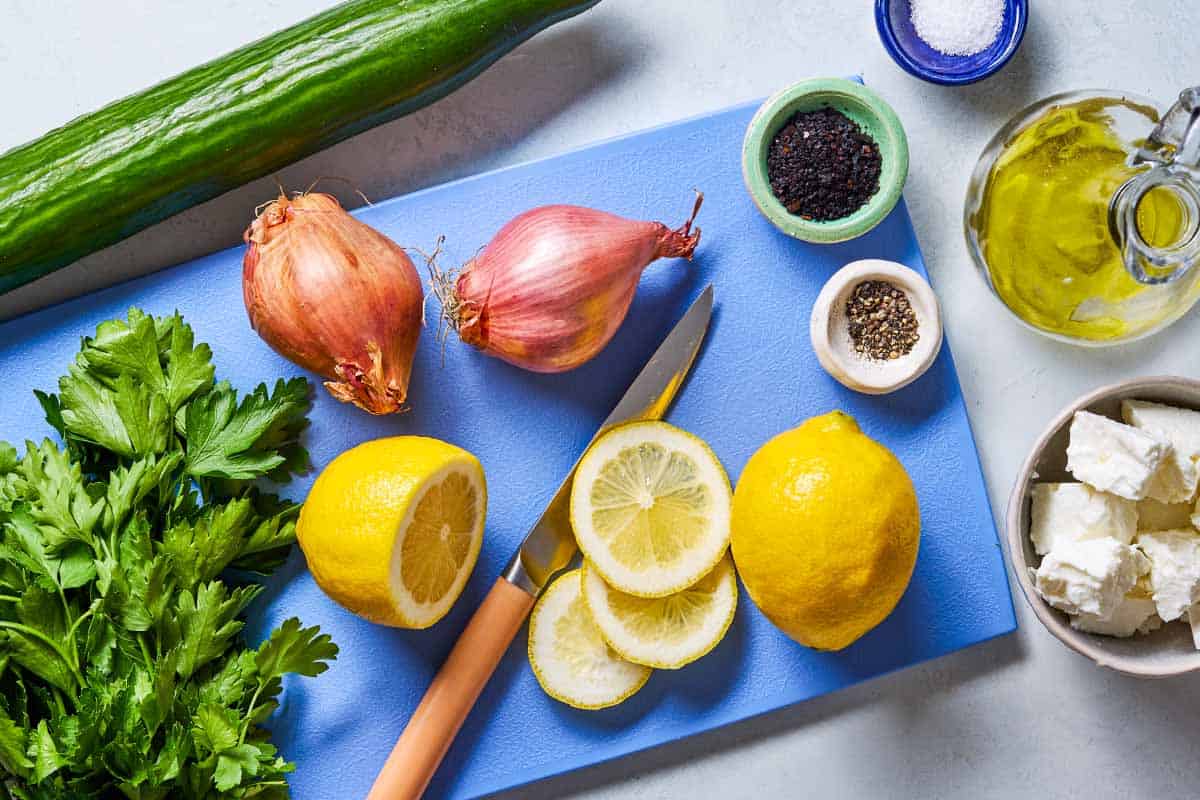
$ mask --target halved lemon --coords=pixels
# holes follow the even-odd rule
[[[625,593],[641,597],[663,597],[689,588],[713,569],[729,546],[731,490],[727,475],[711,449],[697,437],[662,421],[634,422],[613,429],[592,445],[579,463],[572,488],[570,514],[579,547],[604,582]]]
[[[575,569],[563,574],[551,584],[533,610],[529,626],[528,653],[530,664],[541,686],[551,697],[579,709],[601,709],[618,704],[639,690],[648,680],[652,669],[623,660],[605,641],[590,614],[582,596],[581,570]]]
[[[487,502],[486,484],[481,464],[470,452],[434,438],[402,436],[370,441],[340,454],[318,477],[302,509],[296,535],[316,582],[333,600],[370,621],[404,628],[427,628],[444,616],[461,593],[476,562],[481,546]]]
[[[732,561],[727,555],[718,564],[716,568],[694,585],[678,593],[661,598],[639,598],[609,587],[598,574],[585,563],[582,576],[583,595],[593,619],[607,643],[624,659],[650,667],[665,669],[678,669],[707,654],[725,637],[736,611],[738,589]]]

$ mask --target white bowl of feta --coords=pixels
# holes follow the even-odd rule
[[[1135,676],[1162,677],[1200,670],[1200,507],[1196,504],[1200,478],[1200,381],[1174,377],[1147,377],[1106,386],[1077,399],[1050,423],[1021,469],[1008,505],[1007,524],[1009,550],[1018,583],[1037,618],[1063,643],[1102,666]]]

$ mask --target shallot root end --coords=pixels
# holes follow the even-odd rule
[[[685,223],[675,230],[668,230],[663,225],[663,233],[659,242],[658,257],[677,257],[691,260],[701,238],[701,229],[692,227],[705,197],[701,191],[695,189],[696,197],[692,211]]]
[[[401,413],[407,411],[405,389],[394,382],[387,382],[382,367],[382,355],[377,345],[373,343],[367,346],[372,365],[366,369],[356,363],[340,361],[334,370],[340,379],[323,382],[325,387],[338,401],[350,403],[374,415]]]
[[[440,235],[432,254],[426,254],[419,249],[413,248],[426,262],[426,266],[429,273],[430,293],[437,297],[440,305],[438,328],[436,336],[441,349],[441,360],[444,367],[445,360],[445,346],[451,330],[464,336],[464,331],[470,327],[477,315],[470,312],[468,304],[461,299],[457,289],[458,280],[463,271],[462,268],[441,269],[436,261],[441,252],[445,237]]]

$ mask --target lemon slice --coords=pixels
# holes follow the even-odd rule
[[[731,491],[727,476],[712,450],[698,438],[662,421],[632,423],[613,429],[591,446],[578,465],[570,502],[571,520],[580,549],[607,584],[626,593],[641,597],[661,597],[684,590],[712,570],[729,546]]]
[[[427,628],[445,616],[461,593],[477,561],[483,535],[487,496],[484,475],[479,461],[465,450],[435,439],[410,435],[371,441],[340,454],[318,477],[302,509],[296,534],[314,578],[326,594],[352,612],[374,622],[404,628]]]
[[[731,559],[727,555],[718,563],[717,567],[693,586],[678,593],[661,598],[639,598],[611,588],[585,562],[582,581],[584,598],[595,622],[605,640],[624,659],[650,667],[675,670],[706,655],[722,640],[734,618],[737,602],[737,584]]]
[[[576,569],[563,574],[545,592],[533,611],[529,625],[528,651],[530,664],[541,686],[552,697],[578,709],[599,709],[616,705],[634,694],[646,683],[653,670],[622,659],[605,642],[593,620],[582,597],[581,570]]]

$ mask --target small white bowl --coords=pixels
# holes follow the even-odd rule
[[[930,284],[915,271],[898,263],[879,259],[866,259],[849,263],[830,278],[815,301],[810,321],[810,334],[813,348],[823,368],[847,388],[867,394],[880,395],[895,391],[916,380],[930,367],[940,350],[943,334],[939,304]],[[877,360],[866,358],[856,352],[850,336],[845,310],[850,294],[860,283],[871,280],[887,281],[906,292],[917,319],[919,340],[908,354],[892,360]]]
[[[1077,410],[1085,410],[1119,420],[1121,400],[1140,399],[1200,411],[1200,382],[1180,377],[1149,377],[1128,380],[1106,386],[1081,397],[1057,415],[1037,441],[1019,473],[1008,505],[1006,531],[1011,562],[1018,583],[1033,612],[1047,629],[1069,648],[1091,659],[1101,666],[1138,677],[1165,677],[1200,670],[1200,651],[1196,651],[1188,625],[1172,622],[1149,634],[1124,639],[1090,634],[1073,629],[1066,614],[1051,607],[1038,595],[1028,570],[1041,564],[1029,538],[1031,486],[1039,482],[1074,482],[1066,468],[1070,421]]]

